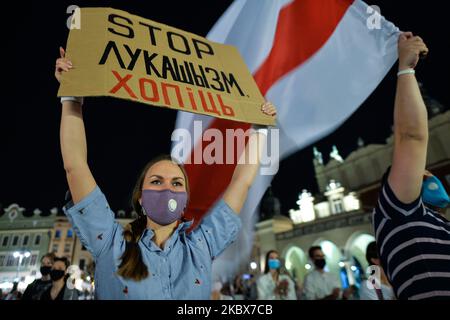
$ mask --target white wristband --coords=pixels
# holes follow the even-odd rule
[[[398,76],[406,74],[415,74],[415,70],[411,68],[407,68],[409,69],[405,69],[398,72],[397,75]]]
[[[61,103],[63,103],[65,101],[72,101],[80,103],[80,105],[83,105],[84,100],[83,97],[78,97],[68,96],[64,96],[66,97],[61,97]]]

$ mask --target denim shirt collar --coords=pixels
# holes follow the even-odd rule
[[[193,223],[193,220],[187,220],[180,223],[166,242],[163,249],[159,248],[152,240],[154,236],[154,232],[151,228],[146,228],[143,233],[140,240],[145,246],[147,248],[151,251],[163,251],[167,252],[171,249],[173,244],[178,238],[180,232],[184,233]]]

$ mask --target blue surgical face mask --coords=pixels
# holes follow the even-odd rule
[[[431,176],[424,180],[422,187],[422,199],[424,203],[433,206],[441,208],[445,208],[450,204],[450,199],[444,187],[439,179],[434,176]]]
[[[281,265],[280,260],[276,259],[269,259],[268,262],[269,269],[279,269]]]

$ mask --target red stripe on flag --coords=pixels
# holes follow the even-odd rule
[[[185,167],[188,175],[190,188],[190,197],[188,207],[186,211],[186,218],[189,219],[195,218],[193,227],[195,226],[203,215],[214,203],[227,187],[230,181],[236,165],[234,164],[193,164],[194,157],[193,156],[194,151],[191,155],[191,164],[186,164]],[[243,129],[244,131],[250,128],[250,124],[220,119],[214,119],[208,128],[214,128],[220,130],[225,138],[226,129]],[[210,142],[199,141],[196,146],[196,150],[200,148],[200,153]],[[222,153],[225,161],[225,150],[226,146],[224,141]],[[234,163],[238,162],[235,156]]]
[[[264,96],[272,85],[282,77],[303,63],[322,47],[331,35],[344,14],[354,0],[296,0],[282,9],[280,12],[272,49],[268,57],[254,76],[261,91]],[[209,165],[203,164],[185,164],[189,179],[191,194],[186,216],[187,219],[195,218],[194,227],[203,215],[218,199],[220,195],[224,192],[230,181],[236,165],[216,164]],[[215,118],[208,127],[220,130],[225,135],[225,129],[241,129],[246,130],[250,128],[250,124]],[[191,153],[191,160],[193,160],[193,154],[204,149],[210,142],[199,141],[195,146],[196,150]],[[225,156],[225,145],[223,151]]]
[[[280,11],[279,19],[272,49],[268,57],[255,74],[254,77],[263,95],[265,95],[272,85],[282,77],[300,65],[312,56],[324,45],[331,35],[340,21],[353,0],[298,0],[293,2]]]

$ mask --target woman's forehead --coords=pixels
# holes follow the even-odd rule
[[[169,160],[164,160],[156,163],[150,167],[146,174],[146,178],[148,178],[154,175],[163,177],[164,178],[174,178],[179,177],[184,179],[184,176],[182,171],[179,166],[175,163]]]

